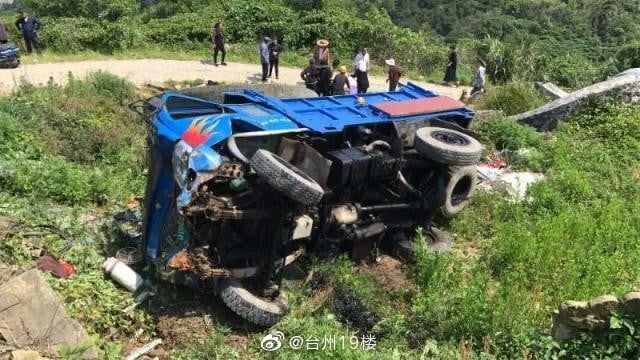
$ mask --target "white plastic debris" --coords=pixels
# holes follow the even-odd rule
[[[127,265],[123,262],[115,258],[111,257],[106,260],[104,264],[104,268],[105,272],[111,276],[115,280],[129,291],[134,292],[141,287],[144,283],[144,279],[137,273]]]
[[[493,190],[505,193],[512,199],[518,201],[523,201],[526,199],[528,188],[533,184],[545,178],[542,174],[530,172],[513,172],[508,168],[497,168],[489,166],[481,165],[477,166],[478,172],[478,177],[482,183],[479,186],[489,191]]]
[[[512,198],[521,201],[525,200],[529,186],[539,181],[543,178],[543,175],[529,172],[516,172],[512,173],[508,173],[502,174],[494,184],[493,189],[506,193]]]

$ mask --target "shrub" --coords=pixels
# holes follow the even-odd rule
[[[507,118],[498,118],[485,122],[480,126],[479,131],[485,140],[490,141],[499,151],[504,149],[514,151],[526,148],[534,148],[539,149],[544,146],[544,140],[541,134],[536,131],[533,127],[523,126],[512,120]]]
[[[601,79],[603,75],[601,67],[586,58],[579,55],[571,54],[573,55],[565,55],[553,58],[547,61],[539,70],[544,80],[552,82],[559,86],[567,88],[576,89],[589,85]]]
[[[619,48],[615,55],[616,66],[618,71],[623,71],[627,69],[640,67],[640,42],[637,41],[626,44]]]
[[[524,112],[540,106],[544,104],[544,98],[530,84],[520,83],[511,83],[509,84],[490,88],[479,105],[480,108],[487,109],[501,110],[507,115],[512,115]]]

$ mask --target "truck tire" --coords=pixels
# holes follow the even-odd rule
[[[285,300],[280,297],[273,301],[269,301],[258,297],[254,295],[245,288],[238,279],[231,277],[224,280],[220,294],[222,300],[231,310],[242,318],[254,324],[264,327],[269,327],[274,325],[280,321],[287,311],[287,305]]]
[[[319,184],[306,174],[288,162],[276,155],[268,151],[260,149],[253,156],[250,161],[251,168],[271,186],[292,200],[308,206],[319,204],[325,192]]]
[[[469,200],[475,191],[476,185],[477,169],[474,164],[470,166],[451,166],[448,171],[448,181],[445,190],[445,202],[441,209],[442,214],[447,218],[451,218],[465,209],[468,204]]]
[[[458,165],[462,166],[475,164],[480,160],[482,152],[482,145],[477,140],[470,136],[454,130],[438,127],[423,127],[416,131],[414,139],[414,147],[421,156],[439,163],[450,165]]]
[[[428,252],[443,253],[447,253],[451,251],[453,242],[447,234],[438,228],[432,226],[431,228],[425,231],[425,239],[426,249]],[[408,240],[403,240],[396,243],[393,249],[393,255],[404,261],[409,261],[413,259],[416,243],[415,241],[406,239]]]

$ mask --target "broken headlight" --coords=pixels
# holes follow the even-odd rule
[[[173,175],[176,182],[180,188],[186,187],[187,183],[188,176],[189,170],[189,161],[190,155],[193,150],[193,148],[184,141],[179,141],[176,145],[172,157]]]

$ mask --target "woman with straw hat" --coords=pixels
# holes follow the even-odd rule
[[[329,41],[325,39],[321,39],[317,41],[313,56],[314,60],[314,65],[319,66],[329,66],[330,62],[330,56]]]

